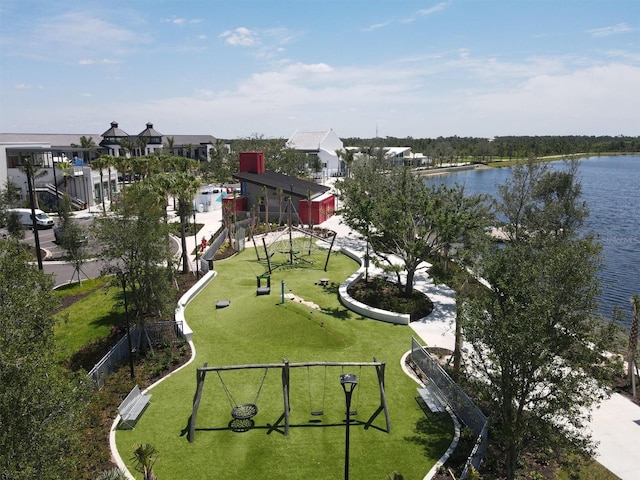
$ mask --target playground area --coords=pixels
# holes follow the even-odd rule
[[[189,479],[284,478],[341,478],[344,470],[346,418],[345,397],[340,376],[353,373],[358,382],[352,394],[350,421],[350,470],[352,479],[381,479],[395,470],[408,479],[422,479],[451,443],[454,434],[451,418],[445,413],[432,414],[417,400],[416,383],[403,372],[400,359],[411,348],[411,328],[366,319],[340,305],[336,288],[359,267],[344,254],[313,248],[316,241],[302,235],[297,238],[285,231],[278,240],[258,249],[248,244],[241,254],[215,264],[217,275],[188,306],[184,315],[193,330],[196,360],[156,386],[149,406],[132,429],[116,431],[117,448],[132,472],[129,452],[133,444],[154,444],[159,456],[153,470],[159,478],[184,478],[187,471]],[[265,287],[267,277],[271,290],[259,295],[256,288]],[[288,362],[287,381],[283,381],[283,363]],[[384,382],[381,389],[380,371],[382,366]],[[268,263],[264,253],[272,254]],[[286,398],[288,415],[284,418]]]

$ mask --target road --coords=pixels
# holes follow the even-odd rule
[[[55,242],[53,229],[38,229],[39,242],[41,249],[47,252],[46,256],[49,260],[43,259],[43,268],[44,272],[55,276],[55,284],[56,286],[68,283],[72,280],[77,281],[78,277],[73,266],[63,261],[53,259],[61,258],[64,254],[64,249]],[[92,259],[83,263],[80,274],[82,279],[93,278],[100,276],[105,262],[96,259]],[[93,222],[94,217],[89,214],[75,216],[75,220],[83,230],[87,231]],[[25,232],[24,242],[35,247],[35,239],[32,229],[26,229]],[[179,250],[179,246],[177,242],[171,241],[171,253],[176,254]],[[91,240],[89,240],[89,244],[87,248],[89,256],[98,252],[92,249]],[[0,234],[7,234],[6,229],[0,229]]]

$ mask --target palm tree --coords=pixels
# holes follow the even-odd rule
[[[632,381],[633,375],[633,365],[637,349],[640,306],[640,297],[637,295],[633,295],[630,300],[632,305],[633,313],[633,318],[629,336],[628,349],[628,370],[627,372],[629,380]]]
[[[153,472],[153,466],[157,460],[157,456],[158,456],[156,448],[152,445],[147,443],[144,447],[141,443],[134,451],[134,455],[132,459],[135,461],[135,467],[138,472],[143,473],[143,480],[156,480],[157,478]]]
[[[170,193],[178,197],[178,215],[180,219],[181,227],[181,237],[183,273],[188,273],[189,269],[186,239],[186,225],[189,217],[193,211],[193,200],[200,187],[200,182],[197,176],[189,172],[176,172],[171,174],[170,181],[167,183]],[[194,235],[196,235],[195,228],[194,224]]]
[[[106,214],[105,198],[104,193],[103,176],[104,174],[103,169],[108,167],[109,163],[109,159],[104,156],[100,156],[93,161],[93,167],[99,169],[100,181],[100,192],[103,214]]]
[[[119,156],[117,157],[113,157],[113,165],[119,173],[124,179],[126,175],[130,175],[131,168],[131,164],[130,159],[124,156]]]
[[[163,145],[163,149],[167,150],[169,155],[172,156],[174,155],[174,146],[175,138],[172,136],[168,137],[166,137],[166,141]]]
[[[71,143],[71,147],[78,148],[82,149],[82,158],[85,163],[89,163],[90,158],[86,158],[92,156],[89,154],[95,154],[97,151],[97,147],[92,137],[87,137],[83,135],[80,138],[80,145]]]
[[[351,170],[351,167],[353,163],[355,154],[355,150],[351,149],[345,149],[343,150],[341,149],[336,151],[337,157],[344,162],[345,166],[345,178],[349,178]]]

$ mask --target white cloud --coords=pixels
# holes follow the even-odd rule
[[[204,19],[198,18],[194,18],[190,19],[179,17],[172,17],[170,18],[165,18],[161,20],[164,23],[171,23],[173,24],[181,27],[187,24],[193,24],[202,23]]]
[[[15,88],[19,90],[23,90],[30,89],[31,87],[31,85],[25,84],[18,84],[14,86],[16,87]]]
[[[225,39],[225,43],[235,46],[239,46],[248,47],[255,46],[259,44],[259,40],[257,36],[256,32],[250,30],[244,27],[240,27],[233,30],[229,30],[222,33],[219,37]]]
[[[386,27],[391,22],[386,22],[384,23],[379,23],[373,24],[367,27],[362,28],[361,31],[366,32],[374,31],[375,30]]]
[[[588,30],[587,33],[591,34],[594,37],[602,37],[624,33],[631,32],[633,30],[628,24],[624,23],[620,23],[616,25]]]
[[[429,8],[417,10],[414,14],[407,18],[402,21],[404,23],[409,23],[413,22],[419,18],[431,15],[435,13],[439,12],[443,10],[449,6],[450,2],[441,2],[434,6]]]
[[[91,58],[85,58],[87,59],[82,59],[78,61],[79,66],[80,65],[84,65],[105,64],[103,65],[116,64],[121,63],[121,62],[117,60],[104,58],[104,59],[99,60],[95,60]]]

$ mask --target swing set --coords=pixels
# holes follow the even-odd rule
[[[271,274],[275,268],[285,265],[304,264],[311,265],[313,262],[304,257],[310,257],[313,249],[313,240],[329,243],[328,239],[315,234],[312,228],[305,229],[294,225],[292,219],[292,213],[298,214],[292,202],[291,196],[287,202],[287,224],[282,228],[276,232],[272,232],[269,243],[265,240],[265,236],[262,236],[262,246],[264,250],[264,258],[266,261],[269,274]],[[328,247],[324,267],[324,271],[326,271],[336,237],[335,232]],[[262,260],[260,251],[255,241],[255,237],[251,236],[258,261]],[[303,245],[295,243],[295,239],[303,237]],[[275,261],[274,254],[280,254],[281,261]]]
[[[269,369],[281,369],[283,413],[269,430],[275,430],[284,422],[283,434],[288,436],[290,427],[290,368],[307,368],[307,380],[309,387],[309,402],[312,416],[317,417],[324,415],[327,381],[327,367],[342,367],[343,371],[345,367],[359,367],[360,374],[363,367],[375,367],[381,403],[365,424],[365,429],[369,428],[380,413],[384,412],[387,433],[391,433],[391,427],[386,398],[384,377],[386,362],[378,362],[374,356],[373,362],[315,362],[291,363],[285,358],[282,363],[235,365],[209,367],[206,363],[196,371],[196,392],[194,396],[192,413],[189,420],[188,433],[188,442],[193,443],[195,439],[196,421],[207,372],[216,372],[231,408],[231,417],[230,428],[239,431],[246,431],[254,426],[253,418],[259,413],[258,403]],[[235,370],[249,370],[252,369],[265,369],[253,403],[238,403],[233,396],[229,388],[224,382],[221,372]],[[311,367],[324,367],[324,382],[321,408],[313,408]],[[345,413],[349,416],[356,415],[359,401],[359,390],[357,396],[355,409]]]

